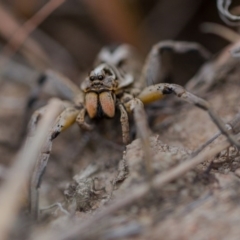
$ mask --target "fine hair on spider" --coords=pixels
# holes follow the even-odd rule
[[[69,96],[68,101],[62,101],[64,109],[57,119],[51,130],[37,162],[31,179],[30,194],[30,199],[31,213],[34,219],[38,217],[38,190],[40,186],[41,179],[47,164],[51,151],[53,141],[61,132],[69,127],[76,122],[83,130],[92,130],[93,126],[85,119],[103,118],[106,117],[111,118],[115,117],[115,111],[119,108],[123,143],[128,144],[130,140],[129,135],[129,126],[128,115],[133,112],[133,118],[135,122],[138,135],[142,141],[147,170],[151,173],[151,153],[149,143],[149,130],[144,105],[158,100],[167,95],[173,94],[180,99],[195,105],[208,113],[210,117],[220,130],[228,139],[230,143],[240,148],[240,144],[225,126],[225,125],[212,109],[208,102],[189,92],[181,86],[176,84],[160,83],[151,86],[149,80],[154,81],[162,67],[161,53],[165,50],[181,53],[193,51],[199,52],[203,58],[208,59],[210,55],[207,50],[197,43],[172,41],[160,42],[153,46],[146,59],[145,63],[142,63],[141,59],[135,49],[128,45],[121,45],[110,51],[107,47],[102,49],[98,55],[93,69],[81,84],[80,88],[76,87],[70,80],[63,76],[50,70],[46,71],[45,76],[45,80],[54,81],[67,89]],[[34,112],[30,121],[30,132],[34,132],[38,120],[45,111],[45,107]],[[30,98],[37,99],[40,91],[35,91],[36,95],[32,94]],[[41,82],[40,88],[44,85]]]

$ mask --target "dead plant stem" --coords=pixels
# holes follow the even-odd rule
[[[35,137],[31,138],[32,139],[27,141],[24,145],[17,156],[13,165],[10,169],[6,178],[6,180],[0,189],[0,210],[1,214],[0,221],[0,239],[3,240],[8,238],[8,234],[13,224],[19,209],[22,206],[24,197],[24,189],[27,185],[30,173],[33,167],[39,153],[48,133],[49,129],[53,121],[56,117],[60,110],[60,102],[56,100],[52,100],[49,105],[45,115],[42,120],[37,129]]]

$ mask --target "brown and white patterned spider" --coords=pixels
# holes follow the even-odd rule
[[[188,102],[208,112],[212,120],[227,137],[231,143],[239,147],[240,145],[230,133],[223,122],[217,116],[206,101],[187,91],[181,86],[175,84],[161,83],[148,86],[150,81],[156,79],[161,69],[161,54],[164,50],[168,50],[180,53],[192,51],[198,51],[203,57],[208,58],[208,52],[202,47],[195,43],[165,41],[154,45],[143,65],[140,59],[134,48],[128,45],[120,45],[114,49],[108,48],[102,49],[98,55],[93,69],[82,83],[80,89],[69,80],[51,71],[47,71],[46,75],[51,79],[58,79],[60,85],[65,85],[70,92],[71,103],[65,103],[63,112],[60,114],[51,130],[48,138],[35,168],[31,181],[31,208],[32,214],[36,217],[38,213],[38,189],[40,186],[40,181],[47,164],[48,159],[51,152],[52,142],[61,132],[69,127],[76,122],[82,129],[89,130],[93,130],[92,125],[88,124],[89,119],[110,118],[114,118],[116,109],[119,109],[122,132],[123,143],[126,144],[130,142],[129,133],[129,126],[128,115],[132,113],[136,125],[138,136],[142,139],[145,157],[147,159],[151,159],[151,155],[148,141],[149,133],[146,117],[143,105],[160,99],[165,95],[173,94],[180,99]],[[32,117],[30,123],[31,128],[33,129],[45,108],[43,107],[35,112]]]

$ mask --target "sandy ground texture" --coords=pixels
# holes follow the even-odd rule
[[[142,185],[149,184],[149,174],[146,169],[146,162],[143,156],[143,148],[139,139],[134,140],[125,148],[121,142],[121,133],[119,120],[106,120],[98,123],[93,133],[80,133],[78,127],[74,126],[59,136],[54,142],[53,150],[40,190],[40,205],[41,211],[40,222],[33,227],[28,218],[27,208],[23,208],[12,231],[12,239],[34,239],[52,231],[56,239],[69,239],[62,237],[64,233],[71,232],[68,225],[75,222],[83,223],[90,220],[106,209],[110,204],[129,196]],[[239,186],[240,168],[240,158],[238,149],[231,147],[214,157],[204,159],[203,163],[172,181],[157,189],[150,189],[145,195],[138,198],[129,204],[95,222],[83,232],[79,231],[73,239],[199,239],[238,239],[240,232],[240,207],[239,203],[240,195]],[[219,131],[205,111],[185,103],[176,106],[176,110],[172,110],[171,114],[161,113],[162,109],[156,110],[160,114],[151,122],[152,135],[150,139],[150,144],[153,155],[151,166],[153,177],[159,176],[186,161],[193,151]],[[29,89],[23,85],[4,81],[1,85],[0,92],[0,177],[3,181],[21,143],[21,129],[24,125],[24,107]],[[240,86],[239,73],[230,75],[225,82],[217,84],[205,97],[211,104],[220,117],[226,122],[230,121],[240,110],[239,104],[240,98],[239,90]],[[210,150],[225,138],[221,136],[206,149]],[[162,120],[169,122],[166,127],[162,127]],[[134,125],[131,135],[135,135]],[[166,104],[172,100],[167,99]]]

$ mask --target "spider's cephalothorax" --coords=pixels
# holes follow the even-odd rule
[[[82,84],[81,88],[85,94],[85,106],[88,114],[90,118],[100,118],[105,116],[110,118],[114,117],[115,113],[116,95],[115,93],[119,84],[118,79],[113,67],[109,65],[105,64],[101,64],[96,68],[92,71],[91,71],[89,75]]]
[[[210,56],[205,49],[196,43],[166,41],[155,44],[149,53],[143,65],[141,59],[134,49],[128,45],[121,45],[113,50],[105,48],[100,52],[95,62],[95,66],[88,76],[82,83],[80,89],[69,80],[51,71],[46,74],[51,78],[58,79],[59,84],[63,85],[67,88],[71,101],[63,104],[65,109],[58,117],[50,133],[31,180],[31,208],[33,214],[36,218],[38,209],[37,204],[37,190],[51,151],[52,141],[64,130],[76,122],[82,129],[93,130],[92,126],[85,122],[85,117],[86,113],[91,119],[106,117],[110,118],[114,117],[116,108],[120,109],[120,121],[122,129],[122,136],[124,145],[129,142],[129,129],[128,114],[133,113],[133,117],[135,122],[138,135],[142,140],[144,153],[146,158],[151,159],[150,149],[148,140],[149,136],[149,131],[144,106],[146,104],[161,99],[164,95],[175,94],[178,98],[193,104],[208,112],[212,120],[227,137],[230,142],[240,148],[240,144],[236,140],[234,136],[226,129],[225,125],[214,112],[206,101],[187,91],[181,86],[175,84],[159,83],[154,85],[148,86],[150,82],[154,82],[162,68],[161,61],[161,53],[166,49],[182,53],[190,51],[198,51],[204,57]],[[34,113],[31,120],[33,128],[44,111],[44,107]]]

